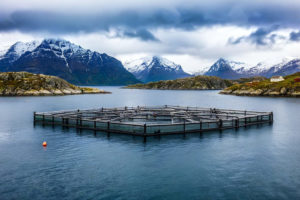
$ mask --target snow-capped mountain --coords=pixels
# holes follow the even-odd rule
[[[135,83],[139,82],[134,76],[125,69],[120,61],[106,54],[101,54],[97,52],[82,48],[82,47],[65,40],[57,39],[46,39],[40,42],[35,42],[37,41],[26,43],[18,42],[11,46],[4,55],[0,59],[0,71],[6,72],[7,71],[27,71],[33,73],[39,73],[58,76],[74,84],[89,85],[122,85]]]
[[[268,70],[270,67],[270,65],[264,62],[259,62],[258,64],[253,67],[251,67],[247,69],[242,68],[236,71],[238,72],[238,73],[243,75],[245,77],[250,77],[257,76]]]
[[[295,73],[300,71],[300,59],[295,59],[288,61],[288,62],[280,67],[278,67],[276,71],[272,74],[272,76],[275,75],[283,75],[283,76]],[[272,68],[269,69],[272,70],[273,70],[273,66]]]
[[[251,67],[251,65],[249,65],[243,62],[232,61],[230,60],[226,60],[226,62],[230,65],[232,69],[236,71],[240,71],[249,70]]]
[[[294,73],[298,71],[300,71],[299,64],[299,59],[284,58],[281,62],[272,66],[265,70],[260,72],[259,75],[267,77],[270,77],[276,75],[288,75]]]
[[[222,58],[221,58],[214,63],[204,75],[213,76],[215,76],[226,79],[235,79],[240,78],[243,76],[237,72],[238,70],[248,67],[246,64],[232,61],[229,61]]]
[[[143,82],[149,82],[163,80],[171,80],[179,78],[182,78],[190,76],[188,73],[184,72],[181,66],[173,62],[159,56],[154,56],[152,57],[147,57],[127,62],[124,65],[127,69],[130,72],[139,80]]]
[[[216,76],[227,79],[236,79],[245,77],[262,76],[270,78],[275,75],[281,75],[283,76],[295,73],[300,71],[300,59],[295,59],[287,58],[283,59],[280,63],[273,65],[268,64],[265,62],[261,62],[254,66],[248,65],[244,63],[240,62],[231,61],[220,58],[217,62],[212,65],[207,72],[203,75]]]
[[[33,50],[38,46],[39,46],[41,42],[37,41],[33,41],[31,42],[24,43],[22,42],[18,42],[11,46],[7,53],[6,51],[6,56],[8,55],[12,57],[11,62],[15,61],[17,59],[23,54],[28,51],[32,51]]]
[[[41,43],[37,41],[33,41],[31,42],[24,43],[22,42],[17,42],[10,47],[9,46],[8,50],[4,50],[2,51],[3,53],[1,57],[0,55],[0,63],[2,66],[6,66],[6,68],[12,63],[18,59],[21,55],[28,51],[31,51],[35,49],[35,48]]]
[[[191,74],[195,75],[193,76],[204,75],[209,69],[209,67],[202,67],[199,71],[199,69]]]

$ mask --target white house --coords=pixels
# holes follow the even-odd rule
[[[281,76],[275,76],[271,77],[270,81],[273,82],[279,82],[284,80],[285,79]]]

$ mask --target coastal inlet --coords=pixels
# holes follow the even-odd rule
[[[109,133],[116,133],[140,136],[142,136],[145,142],[147,137],[152,136],[156,136],[177,134],[196,133],[207,131],[211,131],[243,127],[260,124],[273,122],[273,112],[244,111],[240,110],[230,110],[211,108],[188,107],[172,106],[164,105],[166,106],[150,107],[145,107],[141,106],[133,107],[107,108],[84,110],[45,112],[34,112],[34,124],[39,123],[43,125],[57,125],[65,127],[71,127],[79,129],[86,129],[95,131],[103,131]]]

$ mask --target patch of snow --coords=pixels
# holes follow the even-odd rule
[[[71,73],[72,73],[68,63],[67,58],[68,57],[72,56],[74,54],[83,58],[86,53],[88,57],[88,63],[91,60],[94,52],[88,49],[85,49],[78,45],[72,43],[68,41],[61,39],[45,39],[43,42],[49,45],[51,50],[55,53],[55,55],[63,59],[64,59],[67,69],[68,67]]]
[[[270,68],[270,65],[264,62],[261,62],[256,65],[252,67],[248,68],[241,68],[235,71],[240,74],[245,74],[249,76],[253,76],[258,75],[263,72],[264,72]]]
[[[289,62],[294,58],[289,58],[285,57],[287,58],[283,58],[281,62],[273,66],[272,65],[272,70],[274,73],[280,70]]]
[[[8,57],[10,57],[10,62],[12,62],[16,60],[22,55],[26,52],[31,51],[32,51],[37,47],[39,46],[41,42],[37,41],[34,41],[30,42],[25,42],[27,43],[21,42],[17,42],[13,45],[7,50],[6,50],[4,54],[1,55],[1,58]]]
[[[70,42],[66,40],[60,39],[46,39],[42,42],[44,42],[48,43],[51,48],[51,49],[56,50],[61,50],[62,54],[63,53],[66,51],[70,50],[72,56],[73,53],[82,54],[89,52],[87,53],[92,53],[92,51],[85,49],[80,46]]]
[[[130,61],[124,63],[124,66],[128,71],[133,73],[134,72],[139,72],[144,71],[147,67],[148,69],[148,67],[152,61],[152,57],[146,57],[144,58],[138,59]]]
[[[151,69],[156,63],[157,62],[162,66],[163,66],[165,70],[170,71],[174,71],[181,70],[181,66],[176,64],[173,62],[167,59],[163,58],[159,56],[152,56],[154,57],[149,56],[151,57],[146,57],[130,61],[124,63],[124,66],[129,72],[136,73],[140,72],[145,70],[150,71]]]
[[[10,46],[1,46],[0,53],[0,60],[3,56],[4,58],[4,56],[7,52],[9,50]]]
[[[237,70],[242,69],[246,70],[251,68],[251,65],[245,64],[247,63],[232,61],[227,61],[229,65],[230,65],[233,70]]]
[[[25,42],[27,43],[19,42],[15,43],[14,47],[14,51],[15,51],[17,55],[21,56],[24,53],[28,51],[33,51],[39,44],[40,46],[40,42],[38,41],[34,41],[32,42]]]
[[[208,65],[207,67],[203,67],[199,70],[192,72],[192,75],[198,76],[199,75],[204,75],[210,68]]]
[[[236,70],[245,69],[243,70],[250,69],[251,67],[251,65],[249,65],[243,62],[239,62],[225,59],[222,58],[218,60],[217,63],[217,64],[221,65],[219,64],[222,63],[229,65],[232,69],[236,71]]]
[[[180,65],[176,64],[173,62],[165,58],[158,56],[154,56],[153,59],[157,59],[162,66],[165,66],[163,67],[173,70],[171,69],[178,70],[182,67]]]
[[[218,61],[216,62],[209,68],[208,72],[215,72],[219,71],[223,68],[228,68],[228,65],[231,69],[231,64],[235,62],[227,60],[226,60],[222,58],[218,59],[220,60],[216,60]]]

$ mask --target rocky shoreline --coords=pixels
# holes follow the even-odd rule
[[[123,88],[130,89],[145,89],[166,90],[220,90],[232,85],[232,81],[228,80],[225,80],[217,77],[203,76],[195,76],[197,77],[192,77],[184,78],[173,80],[169,80],[153,82],[148,83],[144,84],[140,84],[130,85]]]
[[[235,90],[225,89],[218,93],[223,94],[240,96],[261,96],[280,97],[300,97],[300,92],[298,91],[289,91],[285,88],[281,88],[280,91],[275,91],[266,89],[264,90],[260,89],[254,90],[256,89],[248,89],[250,90],[242,89]]]
[[[54,76],[49,76],[41,74],[34,74],[26,72],[7,72],[5,73],[0,73],[0,96],[48,96],[65,95],[88,94],[106,94],[111,93],[97,88],[80,87],[73,85],[62,79]]]
[[[239,84],[235,84],[221,91],[220,94],[225,94],[241,96],[260,96],[281,97],[300,97],[300,83],[299,79],[300,75],[300,72],[294,74],[286,76],[279,81],[275,81],[275,82],[268,79],[266,80],[256,81],[252,81]]]

